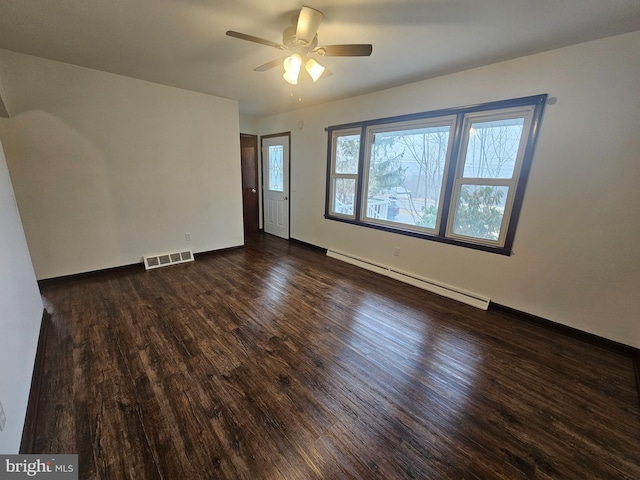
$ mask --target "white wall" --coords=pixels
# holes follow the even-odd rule
[[[6,426],[0,434],[0,454],[13,454],[18,453],[25,416],[43,307],[23,231],[1,143],[0,144],[0,249],[3,253],[0,257],[0,397],[6,416]]]
[[[243,239],[238,107],[237,102],[66,64],[0,50],[0,71],[12,115],[11,119],[0,124],[0,131],[19,206],[23,215],[25,232],[37,277],[43,279],[140,262],[143,255],[190,248],[197,252],[242,245]],[[192,242],[185,241],[185,233],[191,233]]]
[[[258,117],[240,114],[239,118],[240,132],[244,134],[259,135],[259,119]]]
[[[633,346],[640,347],[640,256],[637,249],[640,236],[640,94],[640,31],[509,61],[349,99],[261,119],[260,134],[291,130],[292,136],[291,236],[306,242],[352,254],[489,297],[492,301]],[[514,243],[514,254],[508,257],[330,221],[323,218],[325,193],[327,126],[350,122],[540,94],[547,93],[558,101],[546,109]],[[395,245],[401,248],[400,258],[392,256]],[[296,129],[297,121],[304,120],[304,130]]]

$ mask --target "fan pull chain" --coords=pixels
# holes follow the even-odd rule
[[[300,84],[300,82],[299,81],[297,85],[298,89],[298,93],[297,95],[298,99],[298,103],[302,103],[302,88]],[[290,97],[292,98],[294,97],[294,93],[292,90],[290,93]]]

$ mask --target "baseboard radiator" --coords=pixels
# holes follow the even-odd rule
[[[327,256],[340,260],[345,262],[389,277],[445,297],[450,298],[486,311],[489,307],[490,299],[443,284],[418,276],[397,270],[391,267],[379,264],[347,254],[328,249]]]

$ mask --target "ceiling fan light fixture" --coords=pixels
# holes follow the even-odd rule
[[[299,81],[299,76],[303,65],[314,83],[333,74],[330,70],[309,57],[313,55],[333,57],[357,57],[370,56],[373,48],[371,44],[341,44],[319,45],[317,32],[323,17],[322,12],[307,6],[302,6],[298,15],[291,18],[291,24],[282,31],[282,44],[258,37],[230,30],[226,32],[227,36],[275,48],[279,50],[290,50],[290,57],[281,57],[266,63],[253,70],[259,72],[264,72],[282,64],[284,68],[283,80],[292,85],[297,85]]]
[[[315,83],[322,75],[325,71],[325,67],[324,67],[314,60],[310,59],[305,63],[305,68],[308,73],[311,77]]]
[[[297,84],[300,71],[302,64],[302,60],[301,56],[297,54],[294,54],[284,60],[284,67],[285,71],[283,77],[287,82],[293,85]]]

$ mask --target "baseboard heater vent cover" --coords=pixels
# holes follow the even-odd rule
[[[183,251],[142,257],[144,258],[145,270],[153,269],[170,265],[194,261],[194,257],[191,250],[187,250]]]
[[[334,258],[359,267],[384,275],[417,287],[461,302],[487,311],[490,301],[490,299],[443,284],[421,277],[394,269],[391,267],[379,264],[347,254],[334,251],[328,249],[327,256]]]

